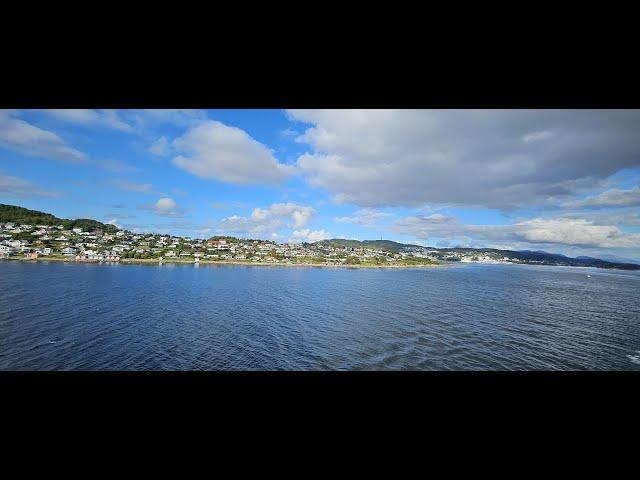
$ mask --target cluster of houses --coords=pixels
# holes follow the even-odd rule
[[[507,257],[500,253],[495,251],[486,251],[471,249],[461,249],[457,248],[447,249],[439,249],[428,247],[422,247],[417,246],[405,248],[405,253],[439,262],[483,263],[488,264],[519,263],[512,258]]]
[[[402,264],[410,258],[436,262],[451,261],[482,263],[507,263],[513,261],[509,258],[485,252],[457,250],[448,251],[426,247],[407,247],[399,252],[370,248],[358,248],[335,245],[326,242],[294,244],[277,243],[272,241],[240,239],[231,237],[215,237],[207,240],[156,234],[143,234],[120,230],[103,230],[85,231],[81,228],[67,229],[60,225],[22,225],[11,223],[0,223],[0,258],[19,257],[29,259],[41,257],[59,257],[78,261],[101,262],[117,262],[123,259],[155,259],[161,261],[220,261],[286,263],[318,263],[327,264],[371,263]]]
[[[32,225],[8,223],[0,224],[0,258],[7,258],[13,256],[22,256],[28,259],[35,259],[41,256],[61,256],[76,259],[87,259],[103,261],[119,261],[119,255],[105,247],[108,236],[103,235],[102,231],[85,232],[80,227],[67,230],[61,225]]]
[[[80,228],[67,229],[59,225],[22,225],[11,223],[0,223],[0,258],[17,257],[32,259],[40,257],[60,257],[79,261],[116,262],[122,259],[153,259],[169,261],[182,260],[195,262],[206,261],[228,261],[282,263],[305,263],[311,261],[328,264],[348,263],[354,259],[364,262],[376,260],[392,262],[401,260],[406,254],[395,254],[381,250],[362,248],[335,247],[322,244],[283,244],[270,241],[239,239],[231,237],[215,237],[207,240],[156,234],[140,234],[127,231],[84,231]]]

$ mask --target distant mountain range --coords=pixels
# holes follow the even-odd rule
[[[483,255],[495,260],[501,260],[505,258],[517,263],[565,266],[573,266],[622,269],[629,270],[640,270],[640,265],[632,261],[625,262],[613,261],[583,256],[574,258],[559,254],[555,254],[542,251],[519,251],[483,248],[444,248],[426,247],[418,245],[407,244],[386,240],[367,240],[363,241],[339,239],[330,239],[318,243],[330,246],[360,248],[372,248],[389,251],[396,253],[409,251],[427,253],[443,261],[459,261],[460,254],[465,254],[470,257]]]

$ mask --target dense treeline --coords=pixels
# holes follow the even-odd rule
[[[29,225],[61,225],[66,229],[81,228],[85,231],[93,231],[97,230],[110,231],[117,231],[116,227],[112,225],[107,225],[92,219],[61,219],[49,214],[16,206],[0,204],[0,223],[28,224]]]

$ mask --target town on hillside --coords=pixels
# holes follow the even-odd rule
[[[612,268],[639,270],[640,265],[629,263],[618,263],[587,257],[570,258],[562,255],[540,252],[466,248],[439,248],[405,244],[384,240],[362,241],[342,239],[325,240],[312,243],[290,244],[264,240],[220,236],[204,239],[149,233],[137,233],[89,219],[65,220],[44,213],[9,205],[0,205],[0,259],[33,260],[42,259],[83,262],[126,262],[216,263],[281,264],[368,266],[427,266],[447,264],[454,262],[498,264],[526,264]]]
[[[143,260],[199,262],[223,262],[227,261],[252,263],[313,264],[377,265],[434,264],[434,260],[418,253],[400,252],[396,253],[380,249],[332,246],[320,243],[312,244],[291,244],[260,240],[229,237],[214,237],[207,240],[168,235],[135,233],[123,230],[109,231],[98,228],[87,232],[79,227],[67,229],[62,225],[17,224],[9,222],[0,225],[0,258],[36,259],[40,257],[78,261],[101,262],[119,262],[125,260]]]

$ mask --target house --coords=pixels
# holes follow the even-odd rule
[[[72,229],[73,233],[79,234],[83,232],[83,229],[81,228],[74,228]]]
[[[67,247],[63,249],[62,250],[62,254],[67,256],[70,255],[75,255],[76,251],[76,249],[71,247]]]
[[[36,252],[27,252],[29,253],[25,253],[25,258],[30,260],[34,260],[38,258],[38,253]]]

